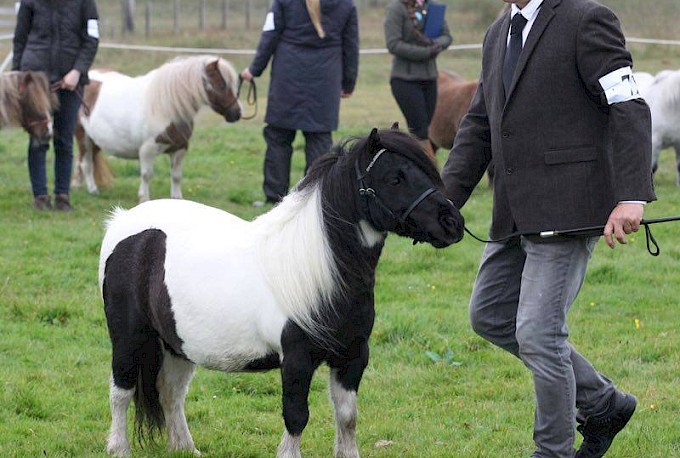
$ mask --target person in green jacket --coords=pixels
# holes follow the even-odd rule
[[[429,4],[429,0],[393,0],[386,8],[384,31],[387,49],[393,56],[390,78],[391,91],[406,120],[410,132],[421,140],[424,148],[434,161],[434,152],[428,138],[428,129],[436,106],[438,73],[436,63],[437,55],[453,42],[447,23],[443,21],[439,35],[433,38],[426,36],[424,32]]]

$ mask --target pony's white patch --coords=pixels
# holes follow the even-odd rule
[[[266,16],[262,31],[265,32],[271,31],[275,30],[274,16],[273,12],[268,12]]]
[[[286,430],[284,432],[282,439],[277,449],[277,458],[301,458],[300,448],[301,442],[301,436],[299,435],[294,436],[289,434]]]
[[[257,218],[254,222],[262,242],[258,251],[261,269],[283,313],[316,338],[324,338],[324,330],[319,328],[318,317],[324,303],[329,303],[339,290],[338,274],[332,251],[327,239],[323,219],[320,188],[316,185],[308,189],[291,193],[273,210]]]
[[[378,244],[383,243],[387,235],[386,233],[377,230],[369,223],[365,220],[360,220],[359,225],[357,229],[358,233],[361,243],[364,247],[371,248]]]
[[[340,458],[359,458],[359,454],[356,442],[355,432],[358,413],[357,408],[357,392],[347,390],[338,382],[337,377],[338,369],[332,369],[330,374],[329,393],[334,406],[336,426],[335,447],[335,457]]]
[[[87,22],[87,33],[89,36],[94,38],[99,39],[99,31],[98,20],[94,19],[88,19]]]
[[[607,99],[609,105],[641,98],[631,67],[627,66],[616,70],[600,78],[599,82]]]
[[[135,392],[134,388],[129,390],[122,389],[116,386],[111,376],[110,385],[110,406],[112,418],[111,421],[111,427],[107,442],[107,452],[112,455],[118,457],[125,457],[129,456],[130,450],[130,445],[127,433],[127,410]]]

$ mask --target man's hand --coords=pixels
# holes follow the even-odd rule
[[[619,203],[611,213],[604,229],[604,237],[607,244],[610,248],[615,248],[614,236],[619,243],[623,244],[627,243],[626,235],[639,230],[641,222],[643,218],[644,208],[644,204],[634,203]]]

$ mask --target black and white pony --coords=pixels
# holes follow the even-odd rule
[[[463,235],[463,217],[444,195],[440,176],[420,145],[409,135],[397,130],[372,131],[369,136],[346,143],[317,161],[292,192],[278,206],[250,222],[214,208],[183,200],[154,200],[127,211],[117,208],[109,222],[101,250],[99,276],[113,351],[110,397],[112,421],[107,450],[118,457],[130,454],[125,412],[134,398],[137,424],[148,434],[167,427],[170,449],[197,452],[182,408],[196,365],[227,372],[281,369],[285,431],[276,456],[287,458],[300,457],[301,436],[309,417],[307,398],[313,373],[324,362],[330,367],[330,396],[334,404],[336,425],[335,457],[359,457],[355,436],[357,390],[369,357],[368,342],[374,320],[374,288],[376,268],[388,231],[442,248],[459,241]]]

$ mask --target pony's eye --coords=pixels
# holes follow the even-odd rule
[[[402,180],[400,176],[394,176],[389,180],[389,184],[393,186],[399,185],[400,184]]]

